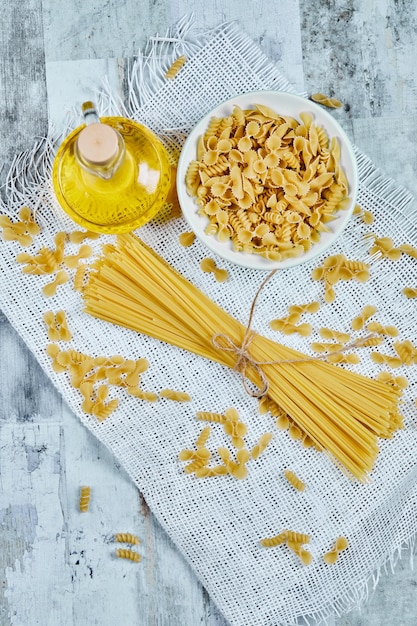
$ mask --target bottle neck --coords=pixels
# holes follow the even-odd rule
[[[90,173],[106,180],[110,179],[115,173],[124,159],[125,151],[125,146],[124,141],[120,133],[110,125],[101,123],[101,122],[93,103],[86,102],[82,105],[82,109],[85,122],[85,126],[78,135],[75,145],[75,156],[81,168]]]

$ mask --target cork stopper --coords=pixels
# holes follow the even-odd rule
[[[77,144],[78,150],[80,155],[84,161],[94,166],[104,166],[110,163],[116,157],[119,148],[117,132],[111,126],[100,123],[93,123],[86,126],[80,133],[78,137]]]

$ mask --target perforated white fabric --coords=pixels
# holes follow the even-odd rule
[[[14,257],[23,250],[18,243],[1,241],[1,307],[78,418],[110,449],[138,486],[156,517],[190,563],[230,624],[237,626],[295,625],[301,617],[311,622],[348,610],[363,599],[368,579],[410,539],[416,530],[417,469],[415,459],[417,440],[416,422],[417,366],[401,367],[392,373],[409,378],[402,409],[406,426],[390,440],[381,442],[381,451],[367,486],[350,481],[325,455],[305,448],[276,428],[273,416],[259,414],[257,400],[246,395],[237,374],[192,354],[85,315],[80,294],[72,289],[72,280],[58,288],[56,296],[45,300],[41,288],[54,277],[25,275]],[[174,161],[189,130],[210,108],[233,95],[259,89],[290,90],[288,83],[250,40],[233,25],[220,26],[200,47],[193,40],[187,47],[189,60],[174,81],[164,81],[160,68],[168,65],[179,50],[169,50],[157,69],[142,58],[131,71],[131,98],[125,110],[163,137]],[[417,347],[416,300],[407,300],[401,292],[405,286],[417,287],[416,259],[402,254],[400,261],[371,260],[371,279],[366,284],[353,281],[337,283],[335,303],[325,304],[322,283],[311,280],[311,271],[322,259],[277,273],[264,288],[255,311],[253,330],[311,355],[310,342],[320,340],[317,330],[324,326],[349,332],[351,321],[367,303],[377,306],[376,321],[397,326],[400,340],[409,339]],[[166,387],[189,392],[192,402],[179,404],[162,398],[151,404],[137,399],[113,386],[109,398],[120,398],[119,408],[102,424],[81,410],[81,393],[71,386],[67,373],[55,374],[45,350],[48,341],[42,315],[48,310],[65,309],[73,339],[61,349],[72,348],[93,356],[120,354],[126,358],[147,357],[150,367],[141,377],[143,389],[157,392]],[[204,424],[196,420],[197,411],[221,412],[233,405],[249,428],[245,440],[250,449],[264,432],[273,431],[273,440],[261,458],[248,464],[248,477],[240,482],[229,475],[200,480],[185,473],[177,454],[184,448],[192,448]],[[179,246],[178,236],[187,229],[184,219],[156,220],[136,233],[180,272],[241,322],[247,323],[250,304],[265,274],[217,261],[231,273],[222,285],[200,270],[199,263],[208,253],[197,240],[189,249]],[[349,258],[370,261],[363,235],[370,231],[393,238],[395,243],[417,244],[413,198],[377,173],[368,159],[357,153],[360,169],[359,205],[375,214],[375,223],[368,227],[356,216],[331,252],[344,254]],[[17,159],[9,180],[9,203],[2,210],[15,219],[22,204],[33,207],[42,231],[27,252],[52,246],[56,232],[79,230],[58,208],[51,190],[50,175],[53,147],[47,141]],[[269,320],[285,315],[289,305],[319,300],[321,310],[305,319],[315,327],[311,337],[285,336],[270,329]],[[284,546],[265,550],[258,541],[286,528],[310,534],[313,563],[306,567]],[[322,557],[339,535],[347,536],[350,546],[333,566],[324,565]],[[371,377],[387,368],[373,364],[369,350],[362,350],[359,365],[345,366]],[[214,424],[207,446],[212,450],[230,443],[221,426]],[[285,467],[294,470],[308,485],[303,493],[296,492],[283,477]],[[96,255],[111,237],[92,242]],[[149,86],[145,98],[138,90],[142,80]],[[67,243],[66,253],[76,253],[78,246]]]

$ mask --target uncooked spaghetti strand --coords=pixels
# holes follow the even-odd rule
[[[344,406],[351,417],[354,411],[356,416],[368,428],[382,433],[389,436],[390,430],[388,426],[390,422],[387,412],[381,416],[381,412],[372,401],[373,396],[369,399],[370,388],[368,388],[368,396],[355,392],[355,388],[352,389],[352,394],[347,395],[345,390],[340,384],[329,387],[329,392],[328,397],[333,399],[338,397],[338,402]],[[288,371],[286,378],[298,378],[302,372],[305,373],[306,368],[293,366]],[[325,384],[329,376],[327,372],[323,375],[318,376],[316,370],[316,381],[320,378],[320,396],[322,391],[322,387],[326,388]],[[312,387],[308,392],[309,395],[317,392],[317,387]],[[271,366],[274,373],[268,377],[271,380],[275,378],[275,367]],[[292,364],[281,364],[280,368],[287,367]],[[364,406],[362,411],[358,412],[358,407]],[[266,372],[269,366],[263,366]],[[391,400],[394,409],[395,403]],[[304,366],[304,363],[298,364]],[[371,426],[375,425],[375,429]],[[309,378],[307,373],[307,379]]]
[[[187,304],[184,308],[185,315],[193,315],[193,330],[198,329],[206,338],[207,334],[210,338],[212,333],[208,333],[208,322],[210,321],[214,324],[215,332],[221,327],[221,318],[227,314],[204,294],[171,267],[153,251],[143,244],[127,240],[126,236],[121,236],[122,240],[122,244],[129,244],[129,249],[142,267],[150,267],[150,258],[154,264],[153,270],[149,277],[152,281],[155,273],[158,277],[158,284],[162,284],[164,289],[171,294],[172,301],[178,300],[178,293],[184,291],[187,295]],[[204,312],[204,317],[202,320],[202,309]],[[185,304],[182,298],[180,303]],[[158,270],[155,272],[155,266]]]
[[[152,337],[166,342],[204,356],[204,345],[194,341],[182,333],[177,331],[175,326],[161,328],[156,322],[155,317],[150,317],[146,315],[142,315],[139,309],[133,311],[128,309],[119,302],[108,299],[112,306],[111,313],[102,301],[102,297],[108,297],[109,293],[101,291],[98,298],[95,293],[90,292],[85,299],[85,310],[86,312],[107,322],[117,324]]]
[[[361,396],[367,407],[367,411],[369,410],[375,417],[380,414],[380,409],[385,409],[388,401],[395,407],[400,395],[395,389],[384,389],[382,382],[370,379],[356,373],[336,367],[332,364],[326,363],[320,360],[314,361],[303,361],[304,355],[291,350],[290,360],[293,358],[301,360],[296,364],[301,366],[302,371],[309,372],[315,376],[318,370],[323,371],[322,381],[323,387],[327,387],[332,395],[336,391],[335,384],[335,380],[337,380],[338,389],[352,388],[354,394]],[[349,399],[349,396],[341,394],[345,399]],[[271,341],[261,337],[261,341]],[[370,393],[372,396],[370,400]]]
[[[171,271],[171,275],[167,274],[167,269],[165,263],[157,262],[158,271],[153,270],[148,276],[149,281],[153,289],[156,281],[164,291],[165,296],[163,301],[170,305],[166,308],[170,311],[175,308],[178,318],[183,325],[186,319],[192,335],[198,328],[202,333],[204,337],[207,332],[206,325],[206,319],[201,319],[201,297],[198,306],[190,306],[189,300],[184,301],[181,297],[178,308],[178,297],[185,285],[186,289],[191,284],[178,274],[178,276]],[[139,265],[142,270],[150,265],[147,258],[151,253],[145,246],[138,246],[134,251]],[[158,277],[155,282],[154,275]],[[209,308],[204,311],[204,316]],[[211,358],[215,355],[211,354]],[[145,279],[144,284],[147,284]]]
[[[141,307],[152,313],[153,318],[156,322],[158,318],[164,326],[168,328],[182,328],[187,318],[187,310],[183,307],[175,307],[173,302],[169,302],[170,306],[160,306],[159,302],[163,304],[168,301],[164,298],[157,302],[152,296],[153,289],[150,295],[145,289],[144,285],[138,286],[129,281],[128,276],[123,276],[126,270],[124,266],[121,274],[119,266],[115,264],[113,257],[111,265],[101,267],[98,274],[92,275],[91,280],[91,286],[95,285],[102,295],[97,297],[103,298],[105,289],[106,291],[106,299],[111,299],[113,304],[117,303],[118,299],[122,299],[124,291],[130,295],[127,297],[132,299],[132,310],[137,310]],[[191,320],[188,330],[188,335],[190,335],[190,331],[194,330],[194,325]],[[88,306],[87,311],[92,312],[92,306]],[[114,291],[114,296],[110,296],[110,291]],[[105,284],[109,284],[109,289],[105,288]],[[117,288],[113,289],[111,286],[116,284]],[[187,333],[183,333],[184,337],[187,337]],[[173,314],[175,308],[176,316]],[[179,319],[181,324],[177,325]]]

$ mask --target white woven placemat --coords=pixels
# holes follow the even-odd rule
[[[312,623],[329,615],[341,613],[360,603],[374,574],[388,560],[395,561],[403,544],[412,542],[416,528],[415,503],[417,498],[415,453],[417,442],[415,399],[417,395],[416,366],[399,368],[393,373],[409,378],[402,408],[406,427],[384,442],[369,484],[361,485],[350,481],[324,454],[308,450],[276,428],[273,416],[259,414],[257,400],[246,395],[237,375],[189,353],[86,316],[79,293],[72,289],[72,280],[58,288],[56,296],[46,300],[41,288],[54,277],[25,275],[14,257],[23,250],[17,242],[1,242],[1,307],[79,419],[113,452],[145,497],[154,514],[187,559],[228,621],[235,626],[260,626],[296,623],[301,616]],[[213,106],[234,95],[258,89],[290,90],[289,85],[251,40],[233,24],[222,26],[200,43],[180,25],[175,32],[177,43],[139,59],[131,71],[130,98],[123,110],[162,135],[174,161],[189,130]],[[371,261],[371,279],[364,284],[353,281],[336,284],[336,302],[325,304],[322,283],[311,280],[311,271],[322,259],[277,273],[261,294],[252,327],[265,335],[311,355],[310,342],[319,339],[317,330],[324,326],[349,331],[351,321],[367,303],[377,306],[376,321],[397,326],[400,340],[409,339],[417,346],[415,300],[407,300],[401,290],[406,286],[417,287],[416,259],[404,255],[397,261]],[[73,336],[70,344],[60,344],[61,349],[71,348],[93,356],[120,354],[126,358],[147,357],[150,367],[142,376],[142,387],[155,393],[167,387],[188,392],[193,400],[180,404],[162,398],[151,404],[133,397],[113,386],[109,395],[120,399],[119,408],[103,423],[81,411],[81,394],[71,386],[67,373],[55,374],[45,350],[48,341],[43,316],[45,310],[65,309]],[[248,477],[241,482],[228,475],[202,481],[185,473],[178,455],[180,449],[192,447],[203,426],[196,418],[197,411],[221,412],[233,405],[248,428],[246,443],[250,449],[264,432],[273,432],[273,441],[262,456],[248,465]],[[182,218],[157,220],[139,230],[140,237],[184,275],[241,322],[246,323],[250,304],[265,274],[218,262],[229,271],[230,278],[221,284],[198,267],[207,252],[197,241],[189,248],[180,247],[177,236],[187,228]],[[369,262],[367,246],[361,236],[369,231],[392,238],[396,244],[417,242],[413,198],[376,172],[368,159],[358,153],[360,172],[359,205],[375,214],[375,223],[368,227],[356,216],[332,252]],[[56,232],[78,230],[54,203],[49,177],[54,148],[47,140],[17,159],[9,179],[9,203],[1,210],[15,220],[22,203],[33,208],[42,230],[28,250],[32,255],[43,246],[51,248]],[[307,320],[315,327],[311,337],[285,336],[270,329],[269,321],[285,315],[289,305],[320,301],[321,309]],[[313,563],[306,567],[286,548],[264,549],[258,540],[279,533],[284,527],[310,534]],[[322,557],[339,535],[347,536],[350,546],[333,566],[324,565]],[[174,81],[165,81],[162,70],[182,51],[189,59]],[[347,366],[372,378],[387,368],[373,364],[367,349],[358,365]],[[281,472],[289,466],[308,484],[301,494],[289,487]],[[213,425],[209,449],[230,443],[220,425]],[[102,105],[115,111],[111,95],[104,96]],[[109,236],[92,243],[96,254]],[[77,253],[78,246],[66,243],[66,254]]]

